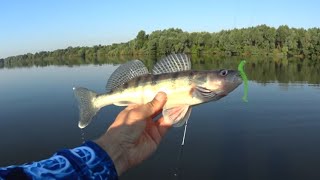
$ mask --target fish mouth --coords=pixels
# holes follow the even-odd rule
[[[241,76],[239,72],[234,76],[233,81],[233,82],[239,85],[242,84],[243,81]]]
[[[241,76],[239,72],[237,71],[232,72],[235,74],[230,75],[225,85],[224,86],[224,91],[219,94],[219,96],[223,97],[228,95],[228,94],[234,90],[240,85],[241,85],[243,81]]]
[[[231,71],[229,75],[226,80],[227,80],[227,82],[232,84],[236,86],[240,85],[240,83],[241,85],[243,81],[241,75],[239,71],[234,70],[232,71]]]

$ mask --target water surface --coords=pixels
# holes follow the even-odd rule
[[[183,128],[174,128],[165,137],[156,153],[142,164],[123,175],[121,179],[250,179],[320,179],[320,139],[320,63],[303,60],[284,60],[278,61],[258,59],[251,59],[245,67],[249,80],[249,90],[248,103],[244,103],[241,98],[243,94],[243,85],[232,93],[219,101],[205,104],[193,108],[189,123],[179,177],[174,177],[183,132]],[[77,147],[82,141],[81,132],[77,125],[78,117],[77,104],[72,91],[73,86],[82,86],[103,93],[107,79],[117,66],[110,64],[99,65],[53,66],[42,67],[8,68],[0,69],[0,166],[4,166],[23,163],[47,158],[59,149]],[[109,106],[100,111],[96,119],[84,131],[86,140],[97,138],[104,132],[123,107]],[[192,59],[194,69],[216,69],[227,68],[236,69],[240,59],[198,59]],[[155,62],[147,62],[149,68]]]

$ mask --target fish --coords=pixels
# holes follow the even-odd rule
[[[154,66],[151,74],[144,64],[139,60],[132,60],[119,66],[111,75],[107,83],[105,93],[99,94],[86,88],[78,87],[73,88],[75,96],[79,104],[80,118],[78,124],[79,128],[84,128],[90,124],[93,118],[98,112],[102,108],[109,105],[126,106],[133,104],[145,104],[151,101],[159,91],[167,93],[167,101],[163,108],[162,113],[165,121],[173,125],[173,127],[180,127],[189,119],[191,112],[193,106],[205,103],[212,101],[216,101],[226,96],[240,85],[242,82],[241,76],[237,70],[229,70],[225,69],[217,70],[208,70],[200,71],[191,69],[191,62],[189,58],[186,54],[171,54],[159,60]]]

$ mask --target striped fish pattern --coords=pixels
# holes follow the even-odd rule
[[[157,93],[161,91],[167,93],[167,101],[162,112],[164,119],[170,123],[175,127],[179,127],[183,125],[189,117],[191,113],[192,106],[212,101],[218,100],[227,95],[240,85],[242,82],[238,71],[234,70],[217,70],[197,71],[191,70],[191,62],[187,55],[183,54],[172,54],[158,61],[154,67],[152,73],[149,73],[147,69],[141,61],[137,60],[130,61],[118,67],[116,71],[110,77],[107,84],[107,92],[103,94],[98,94],[85,88],[80,87],[74,88],[75,95],[79,103],[80,114],[80,118],[78,126],[82,128],[86,127],[92,120],[92,119],[101,108],[113,104],[119,106],[127,106],[131,104],[144,104],[152,100]]]

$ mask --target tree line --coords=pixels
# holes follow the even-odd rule
[[[34,54],[30,53],[22,55],[8,57],[0,61],[0,67],[12,64],[17,64],[21,66],[32,63],[37,64],[64,64],[81,63],[99,63],[112,56],[126,55],[130,56],[145,55],[159,56],[174,53],[184,53],[201,55],[202,54],[210,54],[232,56],[245,55],[243,56],[254,55],[267,55],[285,57],[297,56],[305,58],[316,59],[320,59],[320,28],[312,28],[308,29],[298,28],[290,28],[286,25],[279,26],[278,28],[270,27],[266,25],[260,25],[255,27],[227,30],[223,30],[219,32],[187,32],[180,29],[173,28],[154,31],[149,34],[142,30],[138,32],[137,36],[132,40],[125,43],[115,43],[111,45],[98,45],[91,47],[69,47],[65,49],[60,49],[53,51],[46,51],[38,52]]]

